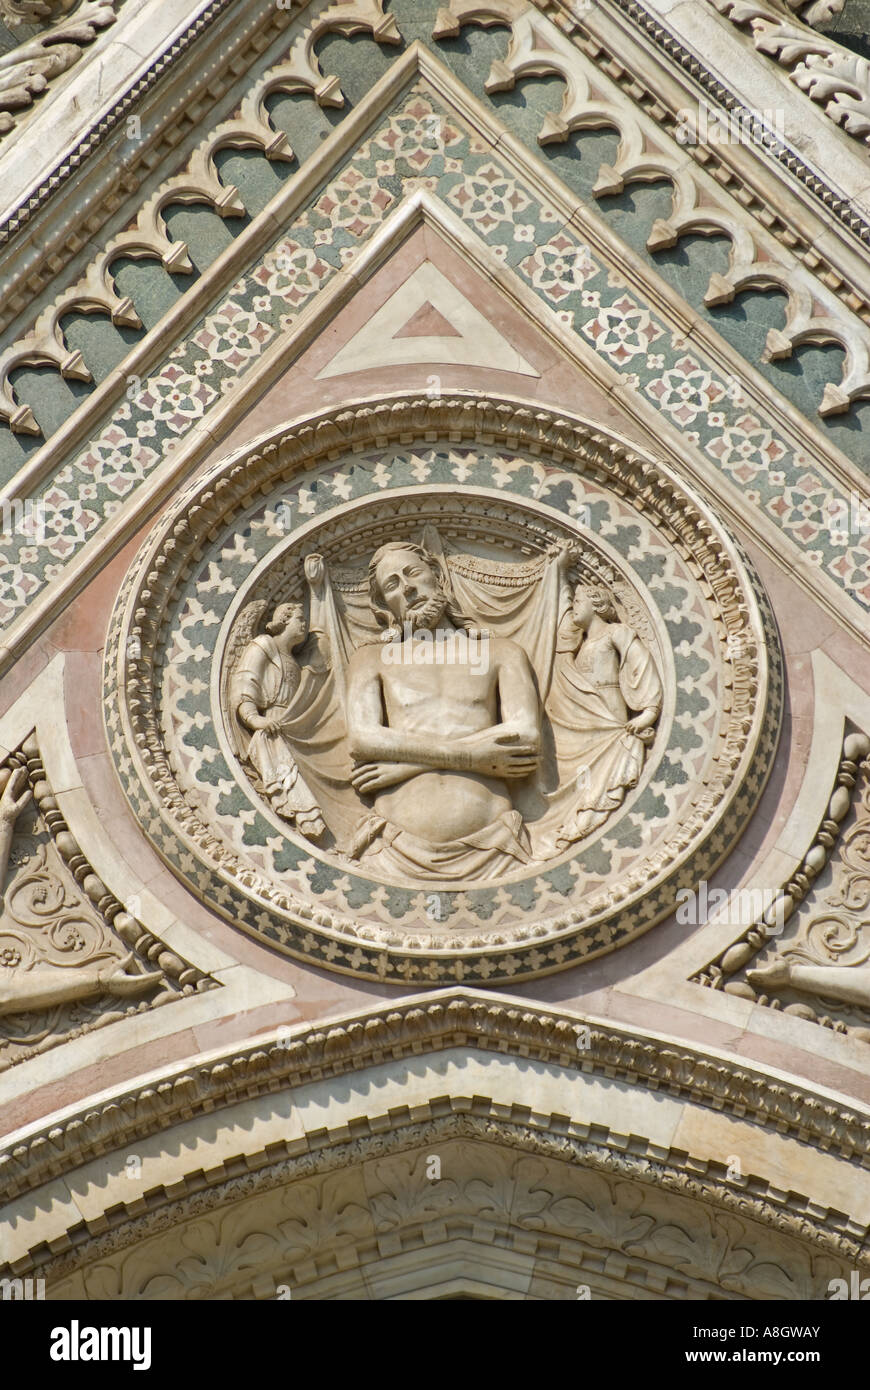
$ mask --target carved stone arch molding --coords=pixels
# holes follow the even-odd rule
[[[774,621],[757,577],[707,505],[667,466],[591,423],[520,400],[459,393],[438,399],[405,395],[333,409],[261,439],[195,479],[158,524],[129,572],[116,606],[106,650],[104,707],[109,742],[126,796],[144,830],[173,871],[225,918],[269,945],[334,970],[412,985],[464,981],[484,984],[545,974],[624,944],[673,910],[675,892],[709,874],[735,844],[763,788],[778,740],[783,675]],[[639,682],[652,692],[627,708],[649,707],[643,739],[611,716],[607,734],[629,771],[602,773],[609,789],[602,801],[598,744],[566,788],[562,761],[547,793],[513,792],[512,810],[455,856],[461,868],[449,875],[437,853],[417,872],[395,827],[350,787],[352,760],[343,742],[354,716],[345,678],[360,647],[378,640],[366,572],[371,555],[388,540],[420,544],[455,607],[472,607],[469,643],[507,611],[533,614],[510,629],[525,648],[538,684],[544,743],[550,735],[544,655],[532,651],[549,621],[553,679],[563,642],[552,616],[577,584],[606,590],[615,641],[631,645]],[[312,682],[315,725],[290,724],[280,752],[242,726],[250,673],[269,648],[265,619],[284,603],[302,604],[310,636],[285,665],[281,711],[292,706],[301,678]],[[560,796],[571,802],[567,822],[549,830],[547,817]],[[558,554],[574,547],[561,571]]]
[[[572,1016],[516,1007],[514,999],[455,989],[254,1041],[110,1093],[12,1136],[0,1164],[11,1216],[3,1277],[42,1277],[51,1299],[404,1298],[472,1296],[574,1299],[585,1289],[592,1298],[825,1299],[831,1280],[868,1267],[866,1232],[870,1216],[861,1160],[867,1145],[867,1117],[833,1094],[811,1091],[706,1050]]]

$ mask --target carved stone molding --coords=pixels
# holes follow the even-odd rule
[[[272,127],[265,102],[276,92],[307,92],[321,106],[342,106],[343,98],[336,79],[323,76],[313,48],[327,33],[369,31],[380,44],[400,42],[392,16],[384,16],[382,0],[361,0],[354,4],[336,4],[324,10],[293,45],[287,59],[269,69],[246,93],[237,115],[217,125],[192,153],[183,171],[165,180],[139,211],[133,227],[113,237],[81,277],[42,312],[30,330],[0,354],[0,415],[15,432],[38,435],[42,433],[29,406],[16,402],[9,375],[24,364],[54,365],[64,378],[91,382],[91,375],[79,350],[71,350],[65,342],[62,319],[79,312],[105,314],[116,327],[142,328],[129,296],[120,297],[115,288],[112,266],[124,257],[156,259],[172,274],[192,274],[194,270],[185,242],[172,240],[164,218],[169,205],[203,203],[223,218],[246,216],[246,209],[235,186],[221,179],[214,157],[225,148],[258,148],[269,160],[294,161],[284,133]]]
[[[573,131],[610,125],[620,133],[620,143],[614,163],[601,165],[593,191],[599,198],[619,194],[631,183],[663,177],[673,185],[673,205],[667,218],[654,221],[646,247],[651,251],[673,248],[685,234],[725,234],[731,244],[727,271],[712,275],[703,302],[709,308],[733,302],[736,295],[749,288],[775,288],[786,293],[785,325],[769,332],[764,355],[766,362],[790,358],[798,345],[808,341],[835,341],[845,351],[842,381],[826,383],[818,411],[825,418],[848,410],[852,401],[870,392],[870,302],[861,294],[860,311],[854,286],[818,263],[809,241],[784,223],[774,200],[760,200],[757,180],[752,189],[729,169],[707,141],[687,144],[679,139],[680,114],[669,110],[651,90],[640,103],[636,75],[627,71],[599,43],[587,42],[585,53],[532,7],[509,0],[487,0],[487,4],[455,0],[439,13],[434,38],[452,37],[467,23],[509,23],[512,35],[507,55],[493,65],[485,87],[488,94],[509,90],[524,76],[558,76],[565,84],[560,112],[547,114],[537,139],[542,146],[566,141]],[[613,67],[632,80],[616,85],[609,72]],[[628,86],[630,99],[618,88]]]
[[[123,1217],[113,1212],[108,1229],[91,1235],[83,1229],[64,1252],[35,1251],[33,1260],[15,1262],[18,1275],[37,1269],[55,1299],[272,1298],[284,1284],[295,1298],[378,1297],[378,1280],[414,1291],[436,1288],[455,1241],[467,1280],[490,1276],[497,1286],[501,1261],[517,1277],[517,1266],[528,1271],[530,1296],[575,1298],[577,1285],[586,1284],[594,1298],[625,1297],[627,1288],[658,1298],[825,1298],[830,1280],[866,1263],[855,1242],[825,1230],[816,1217],[779,1210],[761,1195],[730,1192],[719,1174],[679,1171],[671,1162],[611,1151],[591,1137],[586,1141],[499,1118],[465,1114],[444,1114],[414,1123],[398,1120],[388,1132],[323,1147],[191,1190],[181,1198]]]
[[[145,72],[74,148],[69,150],[45,180],[0,223],[0,244],[9,245],[10,280],[0,313],[2,329],[31,306],[33,296],[57,278],[61,268],[80,253],[83,235],[99,239],[107,223],[131,192],[146,184],[153,169],[172,159],[179,145],[186,143],[235,83],[239,66],[254,62],[263,48],[291,23],[291,12],[270,5],[268,16],[255,24],[235,25],[233,34],[202,62],[202,69],[187,74],[194,85],[187,84],[183,102],[172,89],[179,82],[181,66],[192,48],[208,47],[212,32],[235,0],[212,0],[165,51],[157,53]],[[44,218],[30,245],[19,249],[16,236],[55,198],[80,208],[75,228],[60,214],[60,227]],[[133,113],[143,118],[143,138],[123,145],[124,183],[118,180],[119,152],[113,140]],[[163,91],[170,89],[161,105],[154,103],[157,89]],[[68,188],[72,180],[82,188],[78,196]],[[38,234],[39,246],[31,244]]]
[[[870,1120],[864,1113],[720,1056],[603,1026],[474,993],[454,990],[442,997],[423,996],[393,1007],[385,1006],[327,1026],[298,1028],[279,1040],[257,1042],[208,1062],[167,1071],[158,1085],[131,1088],[102,1104],[88,1103],[59,1122],[50,1122],[0,1151],[0,1182],[9,1201],[111,1150],[133,1151],[149,1136],[162,1134],[174,1125],[283,1088],[293,1091],[309,1083],[355,1075],[384,1061],[441,1053],[463,1045],[487,1053],[526,1058],[594,1076],[619,1079],[649,1092],[663,1092],[748,1121],[763,1130],[789,1136],[848,1161],[864,1162],[870,1146]]]
[[[115,23],[118,0],[87,0],[72,14],[66,14],[70,7],[66,0],[53,0],[52,5],[23,3],[29,13],[9,14],[10,5],[19,8],[15,0],[6,0],[6,6],[0,10],[0,16],[32,20],[40,10],[45,18],[59,20],[52,27],[0,57],[0,137],[16,126],[16,113],[28,109],[37,98],[45,93],[50,83],[79,60],[83,48],[94,41],[100,31]]]
[[[795,248],[817,272],[820,282],[834,290],[844,304],[853,310],[862,304],[866,316],[866,294],[849,280],[848,271],[844,277],[843,267],[831,265],[820,253],[813,238],[806,239],[802,229],[791,220],[787,226],[781,225],[781,204],[774,195],[766,198],[755,180],[751,188],[735,169],[724,163],[717,150],[706,146],[700,153],[690,148],[690,153],[704,161],[710,171],[715,169],[717,183],[732,186],[746,209],[758,209],[765,224],[784,245]],[[676,113],[670,110],[664,93],[649,89],[642,73],[625,69],[617,59],[622,56],[608,51],[600,41],[583,38],[583,31],[564,6],[557,10],[560,27],[570,33],[570,42],[604,67],[636,98],[641,91],[643,105],[666,126],[675,123]],[[237,119],[227,125],[235,127],[236,143],[250,142],[262,148],[268,157],[274,159],[290,158],[282,133],[271,128],[262,104],[269,91],[277,89],[294,90],[292,85],[281,87],[286,64],[280,64],[246,95]],[[55,363],[66,375],[74,377],[83,364],[69,361],[71,354],[63,348],[61,340],[53,336],[59,317],[49,309],[36,331],[26,336],[25,348],[30,347],[36,355],[29,357],[25,354],[21,361],[42,361]],[[79,311],[117,313],[117,305],[112,287],[95,267],[90,267],[91,289],[96,288],[97,296],[91,308],[87,285],[81,285],[75,308]],[[809,331],[820,331],[819,314],[797,312],[799,307],[790,297],[789,318],[790,328],[786,335],[792,347]],[[847,409],[861,366],[857,362],[851,378],[844,388],[829,392],[822,411]],[[29,259],[26,271],[26,284],[19,293],[5,294],[4,301],[10,307],[29,303],[33,293],[35,267]],[[196,21],[190,33],[172,47],[173,58],[187,46],[187,41],[208,26],[212,12],[219,13],[225,0],[221,0]],[[699,67],[659,25],[649,31],[648,37],[664,45],[675,56],[683,54],[690,66]],[[511,21],[523,12],[523,6],[515,3],[506,7],[495,0],[486,7],[479,7],[475,17],[496,15],[503,10]],[[14,429],[35,432],[35,424],[26,408],[17,407],[3,417],[11,421]],[[323,79],[315,60],[318,100],[332,105],[336,84],[333,78]],[[81,162],[82,155],[78,153],[52,176],[51,189],[57,189]],[[319,19],[304,37],[298,56],[306,67],[306,56],[310,58],[320,25]],[[646,29],[649,19],[642,7],[629,3],[621,6],[632,21]],[[372,35],[380,42],[393,40],[395,36],[382,17],[373,21]],[[15,226],[21,225],[43,198],[32,198],[14,214]],[[97,147],[114,124],[111,117],[85,143],[88,150]],[[89,200],[88,232],[94,235],[100,222],[96,201],[92,196]],[[142,152],[137,149],[125,156],[128,180],[136,177],[132,169]],[[55,275],[59,256],[66,258],[66,250],[54,244],[51,249],[51,273]],[[824,192],[826,211],[837,210],[841,201],[827,188]],[[337,5],[322,13],[337,12],[335,27],[342,30],[342,12],[349,13],[349,6]],[[854,229],[860,231],[860,219],[848,204],[844,212]],[[781,338],[771,347],[772,358],[783,355],[786,343]],[[131,97],[125,97],[118,107],[118,120],[131,108]],[[786,162],[790,168],[801,164],[794,152],[786,152]],[[187,102],[177,108],[177,121],[186,120]],[[273,25],[283,14],[272,7],[268,22]],[[444,32],[450,32],[449,23],[456,23],[450,12],[445,10],[448,20],[439,19],[439,23],[448,24]],[[142,151],[147,147],[149,162],[154,162],[150,141],[142,141]],[[728,298],[732,297],[736,284],[729,275]],[[117,191],[113,184],[109,197],[117,204]],[[167,65],[162,59],[155,67],[155,75]],[[205,191],[206,201],[210,200],[214,189],[207,187]],[[717,101],[724,98],[724,90],[719,83]],[[808,178],[813,187],[819,185],[818,177]],[[137,91],[147,88],[148,82],[137,84]],[[841,334],[834,332],[834,340],[842,341]],[[554,133],[553,138],[564,138],[564,134]],[[713,298],[709,303],[720,303],[725,301]],[[295,60],[291,58],[289,68],[294,69]],[[608,191],[605,180],[601,190]],[[183,255],[178,263],[183,267]]]
[[[108,1025],[132,1013],[140,1013],[211,986],[212,981],[150,934],[96,875],[69,828],[48,781],[35,737],[29,738],[0,768],[3,793],[0,866],[0,1069],[23,1062],[70,1039]]]
[[[575,129],[611,123],[621,134],[617,163],[601,167],[595,190],[600,197],[616,194],[635,181],[664,176],[673,182],[673,212],[654,224],[648,246],[651,251],[669,248],[689,234],[725,234],[732,245],[728,270],[711,278],[704,301],[708,308],[728,303],[743,290],[776,288],[786,295],[784,327],[769,332],[764,360],[783,361],[805,342],[836,342],[844,351],[842,380],[827,382],[819,406],[822,417],[842,413],[870,390],[870,307],[866,292],[820,253],[806,229],[785,221],[774,191],[767,197],[757,179],[750,186],[712,146],[684,146],[672,139],[680,117],[647,87],[638,103],[638,74],[619,67],[616,94],[599,74],[616,68],[614,57],[597,41],[565,36],[534,8],[500,0],[470,7],[456,0],[452,8],[440,11],[433,36],[448,37],[468,23],[509,23],[513,32],[509,54],[490,74],[487,92],[505,91],[526,74],[555,74],[566,82],[561,113],[548,116],[538,140],[543,144],[565,141]],[[62,320],[72,313],[105,313],[116,326],[141,327],[130,300],[115,291],[111,264],[122,255],[154,257],[175,274],[193,271],[184,243],[170,240],[163,211],[174,202],[202,201],[224,218],[245,215],[237,188],[222,182],[213,160],[224,147],[257,148],[270,160],[293,160],[285,135],[271,124],[265,100],[276,91],[308,91],[320,105],[340,106],[343,100],[336,78],[323,74],[314,50],[324,33],[368,31],[379,44],[399,41],[394,22],[377,4],[334,5],[322,10],[294,43],[288,56],[251,83],[235,116],[219,124],[193,153],[184,172],[166,179],[138,213],[135,227],[112,238],[78,281],[63,292],[0,357],[0,416],[16,433],[41,434],[30,407],[18,402],[9,375],[23,365],[52,365],[67,379],[91,381],[81,353],[66,346]]]
[[[854,732],[846,735],[828,809],[806,854],[759,919],[695,978],[696,982],[811,1021],[870,1042],[870,981],[866,964],[870,956],[866,909],[870,894],[870,762],[870,737]]]
[[[870,61],[840,45],[835,40],[808,27],[830,17],[842,8],[842,4],[832,5],[821,0],[798,15],[788,13],[801,7],[789,3],[789,10],[782,9],[770,0],[710,0],[717,10],[739,27],[749,26],[755,47],[788,71],[790,79],[815,102],[824,107],[826,115],[847,133],[870,144]]]
[[[163,521],[128,578],[116,608],[106,659],[106,725],[124,790],[139,820],[166,860],[219,912],[267,943],[332,968],[407,983],[472,979],[487,983],[550,971],[628,940],[673,909],[675,887],[694,881],[727,852],[763,786],[778,733],[782,683],[776,637],[760,591],[711,517],[665,469],[585,423],[508,400],[457,396],[436,400],[407,397],[315,417],[244,458],[217,466],[187,491]],[[325,857],[303,840],[299,846],[325,876],[313,898],[289,858],[276,878],[267,861],[271,850],[246,850],[238,832],[240,808],[223,811],[210,790],[238,777],[220,760],[198,773],[200,734],[170,752],[164,731],[166,717],[183,733],[191,712],[184,685],[205,696],[217,676],[188,669],[189,637],[170,637],[176,611],[188,611],[184,588],[203,558],[203,534],[219,538],[213,566],[242,516],[276,561],[274,510],[291,480],[305,470],[372,448],[412,439],[479,442],[482,469],[504,469],[485,452],[499,442],[564,469],[565,489],[574,475],[624,503],[675,556],[705,585],[689,605],[712,603],[710,647],[718,645],[722,694],[709,697],[723,711],[707,752],[709,768],[697,782],[682,771],[692,809],[655,811],[664,824],[622,855],[620,875],[604,877],[576,864],[587,892],[569,895],[543,879],[535,879],[536,918],[480,893],[447,890],[442,921],[458,923],[433,932],[424,893],[368,888],[364,869]],[[419,514],[419,502],[396,509],[378,487],[367,504],[372,547],[379,529]],[[563,498],[535,550],[572,535],[572,502]],[[221,592],[258,597],[240,574]],[[245,844],[256,846],[267,829],[258,822],[245,831]],[[298,854],[279,821],[272,820],[287,854]],[[216,716],[204,709],[194,717],[197,729],[210,727]],[[160,687],[168,661],[165,694],[178,711],[170,716]],[[295,599],[275,577],[277,599]],[[210,661],[214,639],[195,649]],[[298,516],[313,514],[300,494]],[[212,600],[203,592],[191,612]],[[348,513],[352,522],[365,498]]]

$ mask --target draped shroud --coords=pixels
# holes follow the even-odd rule
[[[511,817],[511,826],[492,827],[492,863],[483,862],[488,845],[432,847],[431,877],[467,876],[485,878],[519,867],[525,859],[550,857],[600,824],[636,782],[644,761],[644,742],[624,729],[630,713],[661,702],[661,686],[653,660],[642,640],[624,624],[607,624],[606,630],[617,672],[615,687],[601,691],[593,672],[584,671],[583,645],[575,652],[559,651],[559,627],[570,607],[571,592],[555,555],[519,563],[446,553],[434,528],[426,527],[425,546],[442,571],[454,615],[465,627],[515,641],[529,657],[542,707],[543,755],[537,774],[510,787],[517,815]],[[261,771],[289,747],[304,783],[322,813],[336,848],[344,853],[384,849],[384,869],[421,875],[421,847],[414,845],[413,859],[404,864],[395,827],[378,823],[369,805],[352,788],[347,736],[345,668],[355,648],[385,639],[373,613],[365,572],[344,570],[325,574],[309,591],[309,640],[298,654],[299,679],[293,692],[282,688],[277,676],[259,693],[272,695],[281,712],[281,735],[248,734],[238,724],[240,751]],[[231,680],[235,712],[241,693],[242,662]]]

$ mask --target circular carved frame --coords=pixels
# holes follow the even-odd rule
[[[216,911],[266,944],[329,969],[410,986],[468,982],[489,985],[546,974],[623,945],[673,911],[676,892],[711,874],[736,842],[762,792],[775,753],[782,708],[782,666],[775,626],[765,595],[749,564],[709,509],[668,466],[588,422],[523,401],[457,393],[438,399],[405,395],[324,412],[258,441],[198,477],[161,519],[135,562],[119,595],[106,648],[104,705],[108,738],[125,793],[144,830],[173,871]],[[449,447],[501,448],[604,491],[667,541],[704,600],[715,644],[720,708],[701,776],[667,835],[596,892],[578,892],[522,910],[514,924],[488,925],[484,914],[462,918],[463,906],[438,933],[370,920],[364,911],[342,911],[328,891],[296,892],[277,876],[261,873],[210,817],[179,773],[179,762],[166,738],[165,665],[173,640],[173,617],[192,575],[209,562],[276,490],[345,458],[401,446],[440,444]],[[216,644],[212,687],[220,688],[221,642],[210,632],[207,645]],[[555,517],[555,531],[564,536],[578,530],[565,515]],[[432,889],[416,886],[421,903]],[[355,864],[356,882],[366,871]]]

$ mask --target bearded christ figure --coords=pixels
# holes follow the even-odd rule
[[[355,650],[347,670],[347,722],[353,786],[362,797],[372,797],[372,813],[364,822],[352,852],[372,867],[394,874],[437,879],[492,878],[531,861],[530,846],[520,813],[514,807],[510,789],[535,773],[540,756],[541,732],[539,699],[528,657],[514,641],[487,635],[470,642],[463,619],[452,607],[438,563],[423,547],[399,542],[384,544],[371,558],[369,570],[370,603],[389,640]]]

